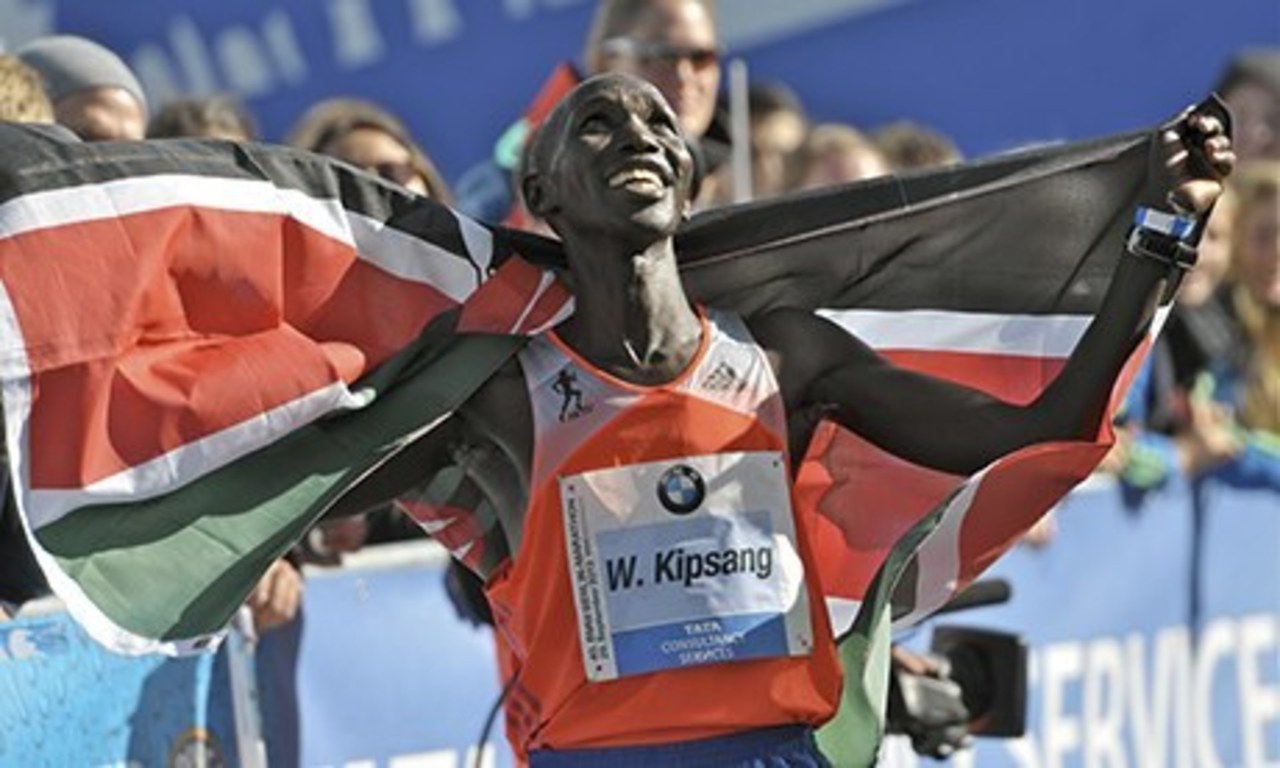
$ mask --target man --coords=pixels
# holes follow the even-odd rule
[[[675,114],[653,86],[627,76],[605,75],[584,83],[555,110],[534,138],[520,176],[530,211],[547,221],[564,243],[575,297],[575,314],[553,331],[538,337],[464,406],[452,427],[459,443],[487,457],[469,466],[478,487],[489,491],[509,559],[489,571],[486,588],[512,676],[508,706],[509,732],[534,765],[645,764],[730,765],[767,755],[781,765],[824,765],[809,731],[834,713],[841,683],[831,635],[798,521],[791,515],[791,457],[802,456],[815,423],[826,416],[910,461],[955,473],[971,474],[1000,456],[1034,442],[1080,438],[1096,430],[1117,372],[1143,334],[1153,306],[1189,248],[1169,248],[1171,235],[1143,228],[1117,270],[1103,308],[1056,381],[1033,404],[1018,406],[892,366],[837,327],[804,311],[776,310],[745,321],[689,305],[678,276],[672,236],[691,209],[692,162]],[[1177,182],[1177,202],[1193,215],[1207,211],[1234,159],[1218,119],[1195,113],[1164,136],[1152,168]],[[405,466],[433,467],[451,459],[424,443],[398,456],[358,493],[371,505],[394,493]],[[566,372],[574,378],[575,408],[564,409]],[[1167,207],[1165,196],[1152,194],[1151,205]]]
[[[655,85],[675,111],[686,136],[691,139],[700,172],[705,175],[727,159],[728,133],[716,118],[717,98],[721,78],[720,49],[711,0],[600,0],[589,28],[582,56],[583,71],[590,75],[612,72],[632,74]],[[456,185],[459,210],[478,219],[497,222],[506,219],[517,200],[513,175],[515,163],[493,158],[466,171]],[[529,224],[519,216],[508,220],[513,224]]]
[[[70,129],[85,141],[140,140],[144,138],[148,115],[147,102],[141,85],[129,67],[112,51],[88,39],[66,35],[37,38],[17,51],[17,56],[42,76],[48,96],[54,107],[56,122]]]
[[[715,113],[721,74],[718,40],[711,3],[706,0],[604,0],[598,8],[588,35],[583,57],[588,74],[615,72],[634,75],[654,85],[676,113],[681,127],[688,136],[700,138],[711,128]]]

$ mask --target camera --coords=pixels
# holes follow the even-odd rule
[[[960,626],[938,626],[934,630],[930,651],[922,660],[934,669],[926,675],[896,663],[890,675],[887,718],[887,732],[908,735],[916,753],[943,759],[966,744],[973,735],[1009,738],[1024,735],[1026,725],[1027,673],[1027,646],[1020,636],[1004,632]],[[987,595],[1003,593],[998,599],[966,598],[963,594],[942,610],[951,611],[1008,600],[1008,586],[1002,585],[995,588],[985,587],[979,590]]]

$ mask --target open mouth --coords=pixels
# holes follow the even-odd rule
[[[657,168],[647,165],[629,165],[609,176],[607,180],[608,186],[612,189],[621,189],[644,196],[657,196],[663,194],[669,183],[667,176]]]

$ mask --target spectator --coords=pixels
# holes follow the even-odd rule
[[[228,96],[214,96],[206,98],[177,100],[167,103],[154,115],[147,127],[147,137],[152,139],[175,138],[211,138],[235,141],[256,141],[257,131],[253,119],[239,102]]]
[[[748,91],[748,101],[753,197],[759,199],[774,197],[787,191],[794,156],[804,142],[809,130],[808,118],[799,99],[791,89],[780,83],[752,83]],[[731,168],[726,162],[712,178],[716,188],[704,194],[704,199],[709,193],[717,203],[728,203],[732,196],[733,184]],[[727,111],[727,105],[722,98],[721,111]]]
[[[709,0],[604,0],[599,5],[588,35],[583,57],[588,73],[618,72],[635,75],[655,85],[674,109],[684,132],[691,137],[700,138],[706,134],[714,119],[721,74],[718,43],[712,4]]]
[[[721,77],[720,50],[712,0],[600,0],[588,32],[582,56],[583,70],[589,75],[615,71],[635,75],[654,84],[674,108],[685,136],[692,142],[697,179],[707,178],[728,158],[728,132],[717,114],[716,99]],[[517,201],[513,163],[490,159],[466,171],[458,182],[458,208],[464,213],[482,220],[503,221],[510,215]]]
[[[26,536],[11,495],[8,491],[8,468],[3,445],[0,441],[0,537],[0,621],[6,620],[23,602],[48,593],[48,587],[26,541]],[[53,123],[54,108],[45,93],[39,74],[16,57],[0,54],[0,120],[10,122]]]
[[[1210,220],[1200,251],[1206,271],[1197,270],[1187,281],[1170,322],[1135,384],[1127,403],[1129,427],[1107,463],[1134,490],[1157,487],[1178,472],[1194,478],[1206,477],[1238,487],[1280,489],[1280,319],[1280,197],[1280,164],[1256,163],[1243,168]],[[1223,276],[1232,275],[1232,282],[1220,288]]]
[[[56,122],[70,129],[86,141],[119,140],[139,140],[144,137],[147,114],[147,102],[141,86],[135,75],[115,53],[100,45],[84,38],[63,35],[38,38],[17,51],[17,57],[41,75],[48,97],[53,105]]]
[[[0,120],[12,122],[35,123],[54,123],[54,114],[53,107],[44,90],[39,73],[14,56],[0,54]]]
[[[356,99],[338,98],[320,102],[309,109],[294,127],[286,142],[292,146],[337,158],[417,193],[448,204],[452,202],[452,195],[443,178],[427,155],[413,140],[404,124],[396,117],[374,104]]]
[[[897,172],[923,168],[930,168],[960,163],[963,158],[955,143],[948,137],[932,129],[911,121],[896,121],[877,130],[870,136],[893,170]]]
[[[1263,159],[1280,160],[1280,49],[1262,49],[1242,52],[1231,61],[1216,88],[1233,112],[1236,122],[1234,136],[1238,156],[1242,163]]]
[[[881,176],[890,173],[889,164],[875,144],[862,133],[851,126],[830,123],[815,126],[797,153],[792,188],[798,190],[811,189]]]
[[[1241,418],[1246,427],[1280,435],[1280,162],[1265,162],[1245,168],[1237,185],[1240,196],[1232,258],[1232,267],[1238,284],[1234,292],[1234,308],[1252,347],[1239,398]]]

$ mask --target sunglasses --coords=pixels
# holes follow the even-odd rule
[[[420,179],[422,174],[412,162],[408,161],[401,162],[388,162],[378,163],[364,168],[364,170],[373,172],[383,179],[405,186],[415,179]]]
[[[659,63],[673,68],[683,61],[688,61],[695,70],[703,70],[719,64],[722,54],[720,48],[695,48],[654,41],[643,41],[628,37],[617,37],[604,41],[600,49],[607,55],[627,55],[647,63]]]

